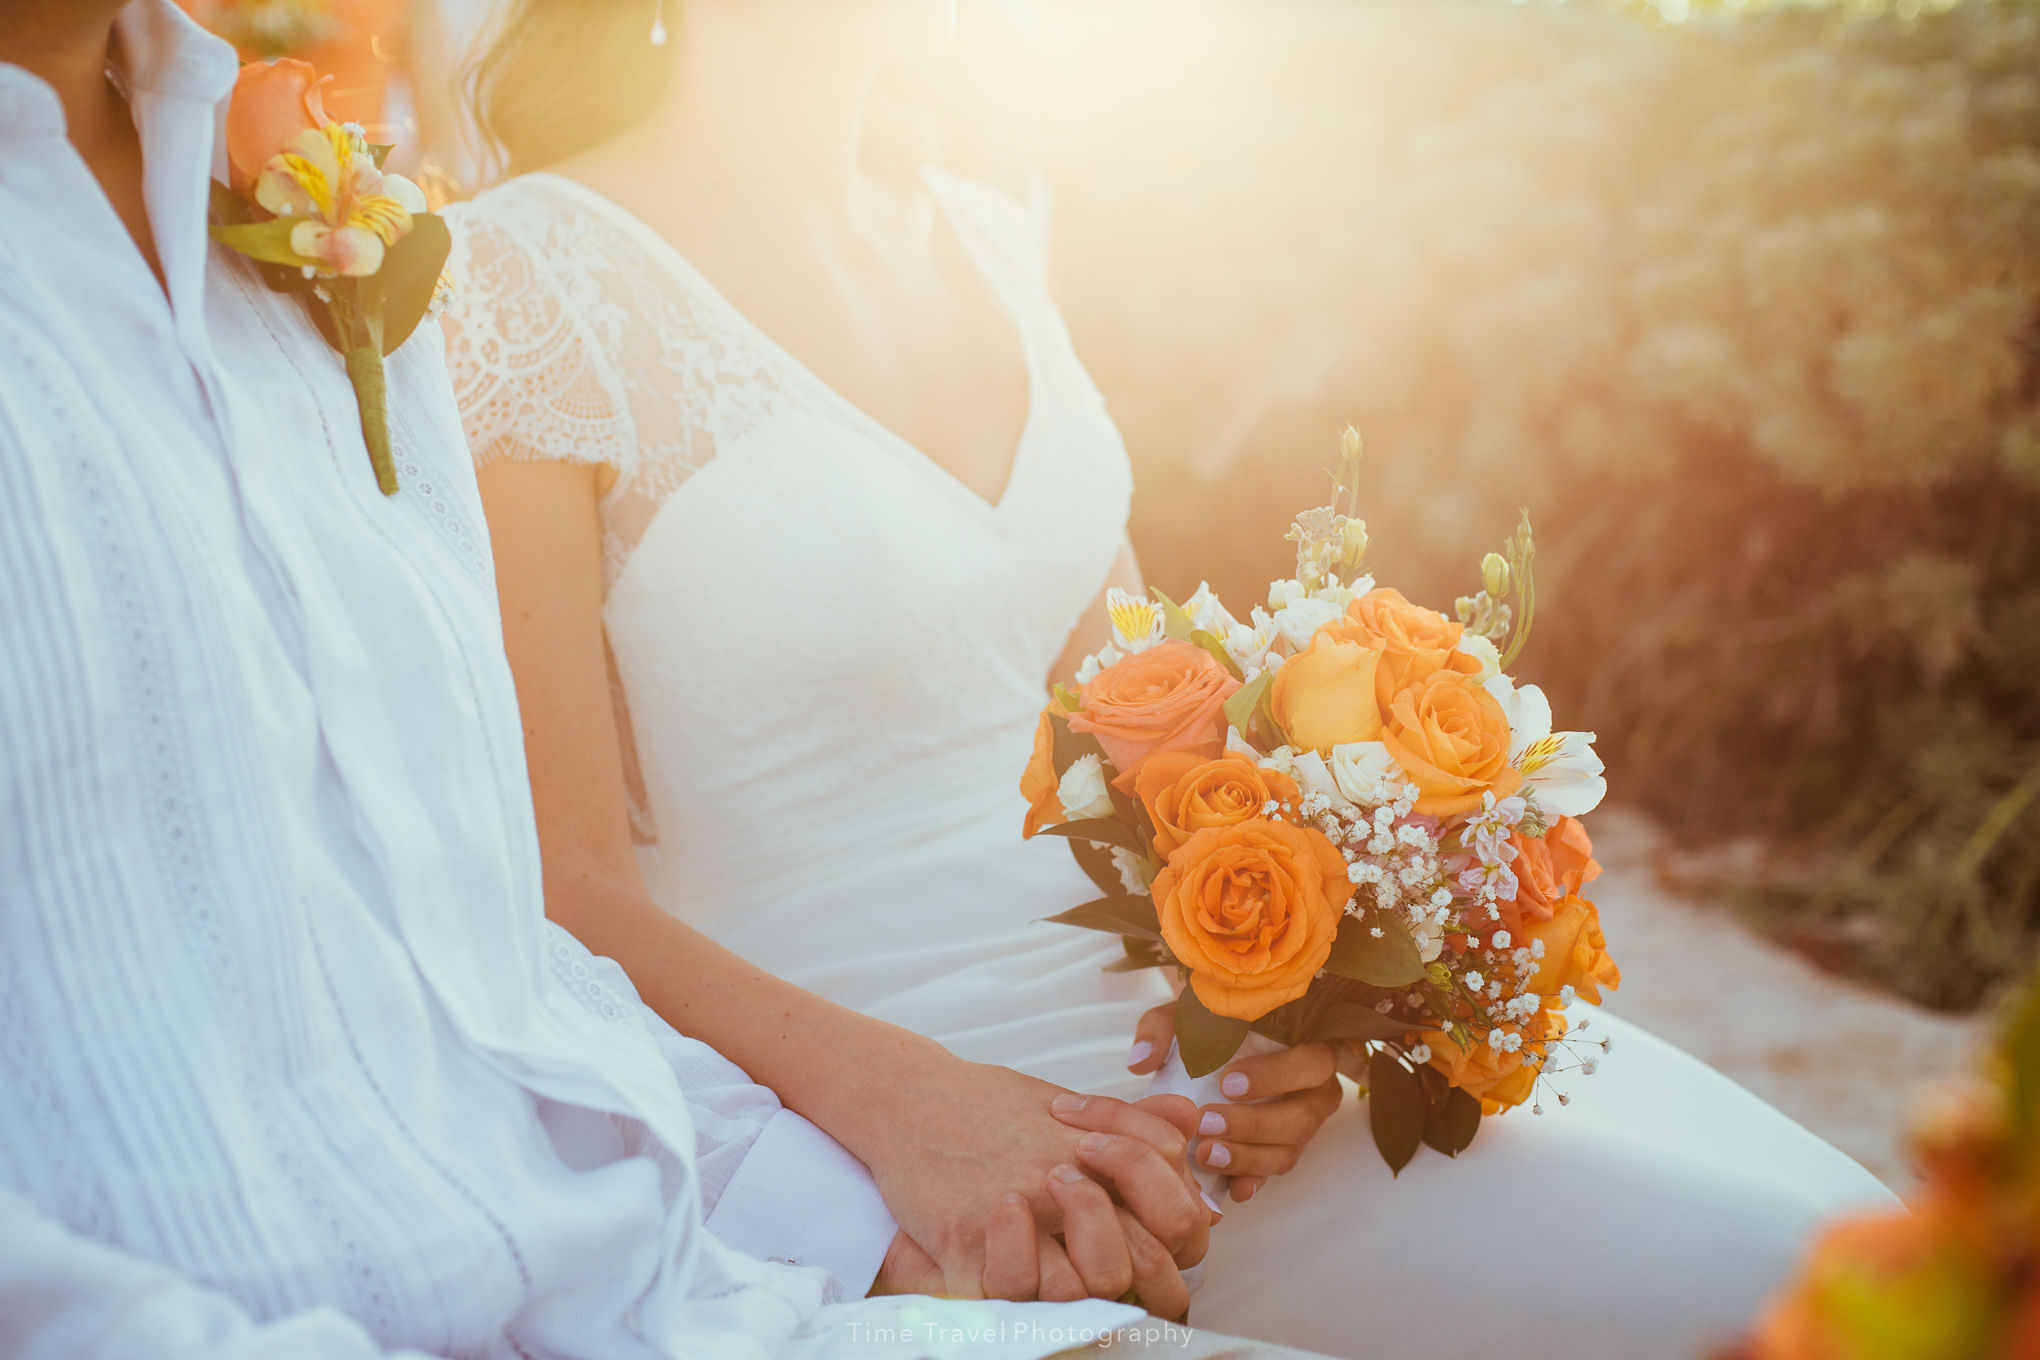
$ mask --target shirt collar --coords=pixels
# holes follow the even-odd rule
[[[170,0],[130,0],[116,20],[124,78],[129,88],[216,104],[231,93],[239,65],[231,46],[202,28]],[[0,61],[0,133],[63,137],[68,132],[60,99],[48,83],[22,67]]]

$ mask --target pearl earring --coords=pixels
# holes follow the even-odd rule
[[[656,48],[662,48],[667,45],[669,34],[664,18],[665,0],[655,0],[655,11],[654,20],[649,36],[650,44]]]

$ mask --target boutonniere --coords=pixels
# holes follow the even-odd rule
[[[225,124],[231,184],[213,186],[214,239],[259,263],[272,290],[303,294],[322,333],[343,358],[359,404],[362,429],[380,491],[393,496],[398,488],[389,441],[384,358],[401,346],[436,303],[452,241],[416,184],[382,168],[390,148],[370,144],[359,126],[334,121],[322,109],[320,76],[306,63],[288,59],[242,67]]]

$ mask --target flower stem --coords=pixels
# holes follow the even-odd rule
[[[333,302],[334,317],[347,372],[356,394],[363,435],[379,489],[386,497],[397,495],[398,488],[388,428],[386,376],[383,359],[383,321],[380,305],[363,306],[358,288],[338,293]]]

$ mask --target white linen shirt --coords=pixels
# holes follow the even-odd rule
[[[301,308],[206,238],[207,191],[235,58],[165,0],[132,0],[118,21],[166,297],[69,140],[55,93],[25,70],[0,63],[0,1352],[10,1356],[573,1357],[1046,1354],[1139,1314],[1113,1305],[948,1305],[925,1300],[859,1301],[896,1230],[865,1168],[712,1050],[677,1035],[640,1003],[621,971],[546,921],[516,698],[502,649],[485,527],[433,324],[390,359],[389,402],[400,494],[377,492],[344,371]]]

